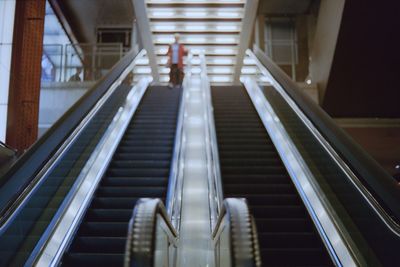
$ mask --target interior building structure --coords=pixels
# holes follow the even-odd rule
[[[400,117],[398,79],[400,57],[398,31],[400,10],[394,1],[328,0],[0,0],[0,266],[399,266],[400,258],[397,248],[400,244]],[[188,51],[184,59],[185,78],[181,87],[169,87],[168,46],[173,43],[175,33]]]

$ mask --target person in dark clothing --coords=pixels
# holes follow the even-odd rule
[[[168,58],[168,65],[170,68],[170,87],[174,86],[174,87],[178,85],[181,86],[183,81],[184,76],[183,67],[183,57],[189,52],[184,48],[183,44],[179,44],[179,35],[175,33],[175,42],[169,46],[168,53],[167,52]]]
[[[82,81],[80,77],[81,72],[82,74],[82,69],[83,68],[79,67],[76,69],[76,73],[70,77],[68,81],[71,82]]]

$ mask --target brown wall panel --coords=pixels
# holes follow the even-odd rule
[[[45,0],[20,0],[16,2],[15,24],[13,42],[13,50],[9,99],[7,133],[6,140],[9,145],[19,150],[23,150],[28,148],[36,141],[38,132],[39,96],[40,92],[41,63],[44,27],[45,5]]]

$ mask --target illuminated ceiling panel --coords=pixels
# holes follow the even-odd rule
[[[148,15],[157,57],[157,61],[162,79],[168,80],[168,68],[166,68],[167,59],[166,54],[168,49],[168,45],[174,42],[174,33],[180,33],[180,40],[191,53],[195,55],[203,52],[206,56],[207,69],[211,82],[216,83],[229,83],[233,81],[233,75],[240,38],[241,22],[243,15],[245,0],[147,0],[148,8]],[[242,70],[243,74],[248,75],[254,75],[258,72],[254,67],[254,63],[247,59]],[[198,57],[194,57],[190,63],[193,65],[192,72],[200,71],[199,65],[200,61]],[[187,58],[183,61],[187,64]]]
[[[178,21],[174,22],[162,22],[151,22],[151,28],[153,32],[181,32],[185,33],[208,32],[216,32],[220,33],[235,32],[240,32],[240,22],[182,22]]]
[[[164,7],[160,8],[148,8],[148,15],[150,19],[190,19],[194,20],[199,19],[218,19],[222,20],[227,19],[241,19],[243,15],[242,8],[181,8],[167,8]]]

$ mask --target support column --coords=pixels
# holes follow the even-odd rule
[[[244,7],[244,16],[243,16],[241,29],[239,41],[239,45],[237,54],[236,59],[236,63],[234,67],[234,78],[233,76],[234,83],[238,84],[240,81],[240,77],[246,50],[249,48],[251,38],[253,33],[253,29],[259,2],[258,0],[253,0],[251,1],[247,1]]]
[[[311,57],[309,69],[310,69],[310,75],[312,82],[317,84],[320,91],[320,102],[322,102],[328,82],[331,70],[331,67],[336,48],[336,44],[340,28],[342,16],[344,8],[345,0],[322,0],[320,5],[314,41],[311,52]]]
[[[12,61],[8,111],[7,126],[7,134],[6,138],[7,144],[19,150],[24,150],[30,147],[36,141],[38,133],[39,97],[40,91],[41,69],[41,63],[43,43],[45,8],[46,0],[25,0],[16,2]]]
[[[264,38],[265,22],[265,15],[263,14],[258,14],[255,24],[255,44],[263,51],[265,51],[265,42]]]

